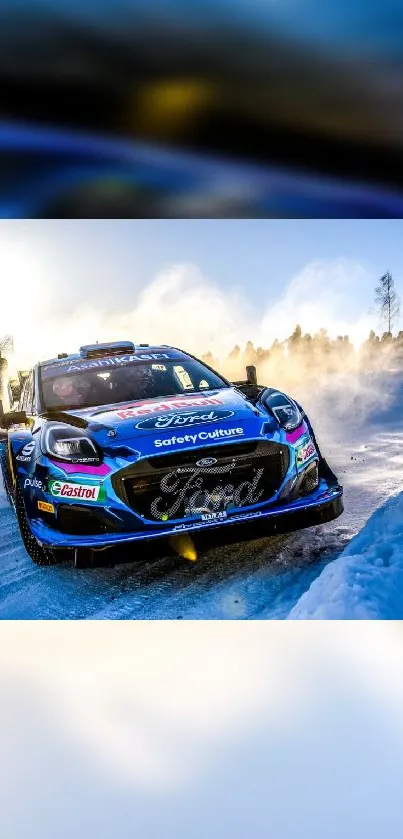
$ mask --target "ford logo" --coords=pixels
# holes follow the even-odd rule
[[[201,467],[207,467],[212,466],[217,463],[217,459],[215,458],[208,458],[208,457],[200,460],[196,462],[196,466]]]
[[[226,420],[234,416],[234,412],[230,410],[218,410],[207,407],[203,409],[184,412],[167,413],[147,418],[137,423],[135,427],[142,430],[173,430],[177,431],[183,428],[191,428],[198,425],[207,424]]]

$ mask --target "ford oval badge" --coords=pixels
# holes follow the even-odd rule
[[[201,467],[207,467],[212,466],[217,463],[217,458],[213,458],[209,457],[211,458],[204,458],[196,462],[196,466]]]

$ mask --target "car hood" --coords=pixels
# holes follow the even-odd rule
[[[65,421],[85,420],[89,431],[100,446],[110,449],[118,447],[125,440],[126,446],[129,440],[135,449],[155,450],[155,441],[171,441],[177,437],[192,434],[189,445],[195,445],[195,435],[203,445],[203,439],[213,441],[225,430],[230,432],[228,437],[223,435],[221,439],[229,439],[233,428],[234,434],[233,439],[255,437],[261,435],[263,423],[270,424],[274,433],[278,428],[276,421],[267,414],[246,400],[241,393],[232,387],[219,390],[152,399],[65,412],[64,417]],[[200,432],[211,432],[217,430],[215,437],[198,436]],[[242,428],[242,434],[234,432],[237,428]],[[160,450],[162,453],[165,444],[161,442]],[[168,446],[176,443],[167,442]]]

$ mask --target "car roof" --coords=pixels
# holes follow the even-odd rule
[[[147,355],[156,352],[167,352],[172,354],[172,358],[178,359],[181,358],[185,359],[193,356],[180,349],[169,345],[156,345],[142,344],[134,346],[134,352],[129,350],[122,351],[119,355]],[[87,359],[79,353],[61,354],[57,357],[37,362],[36,366],[38,369],[54,365],[62,369],[66,365],[75,361],[89,361],[92,359]],[[106,349],[102,356],[97,356],[106,358],[118,354],[115,352],[108,352]]]

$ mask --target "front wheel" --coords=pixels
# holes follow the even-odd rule
[[[9,460],[6,449],[6,443],[0,440],[0,465],[1,475],[3,480],[3,484],[7,499],[9,504],[14,508],[14,501],[12,489],[12,478],[10,468]]]
[[[30,527],[26,511],[23,495],[21,488],[17,482],[15,497],[15,507],[20,531],[25,548],[28,554],[35,564],[45,566],[55,564],[58,560],[55,552],[42,546],[37,540],[33,534]]]

